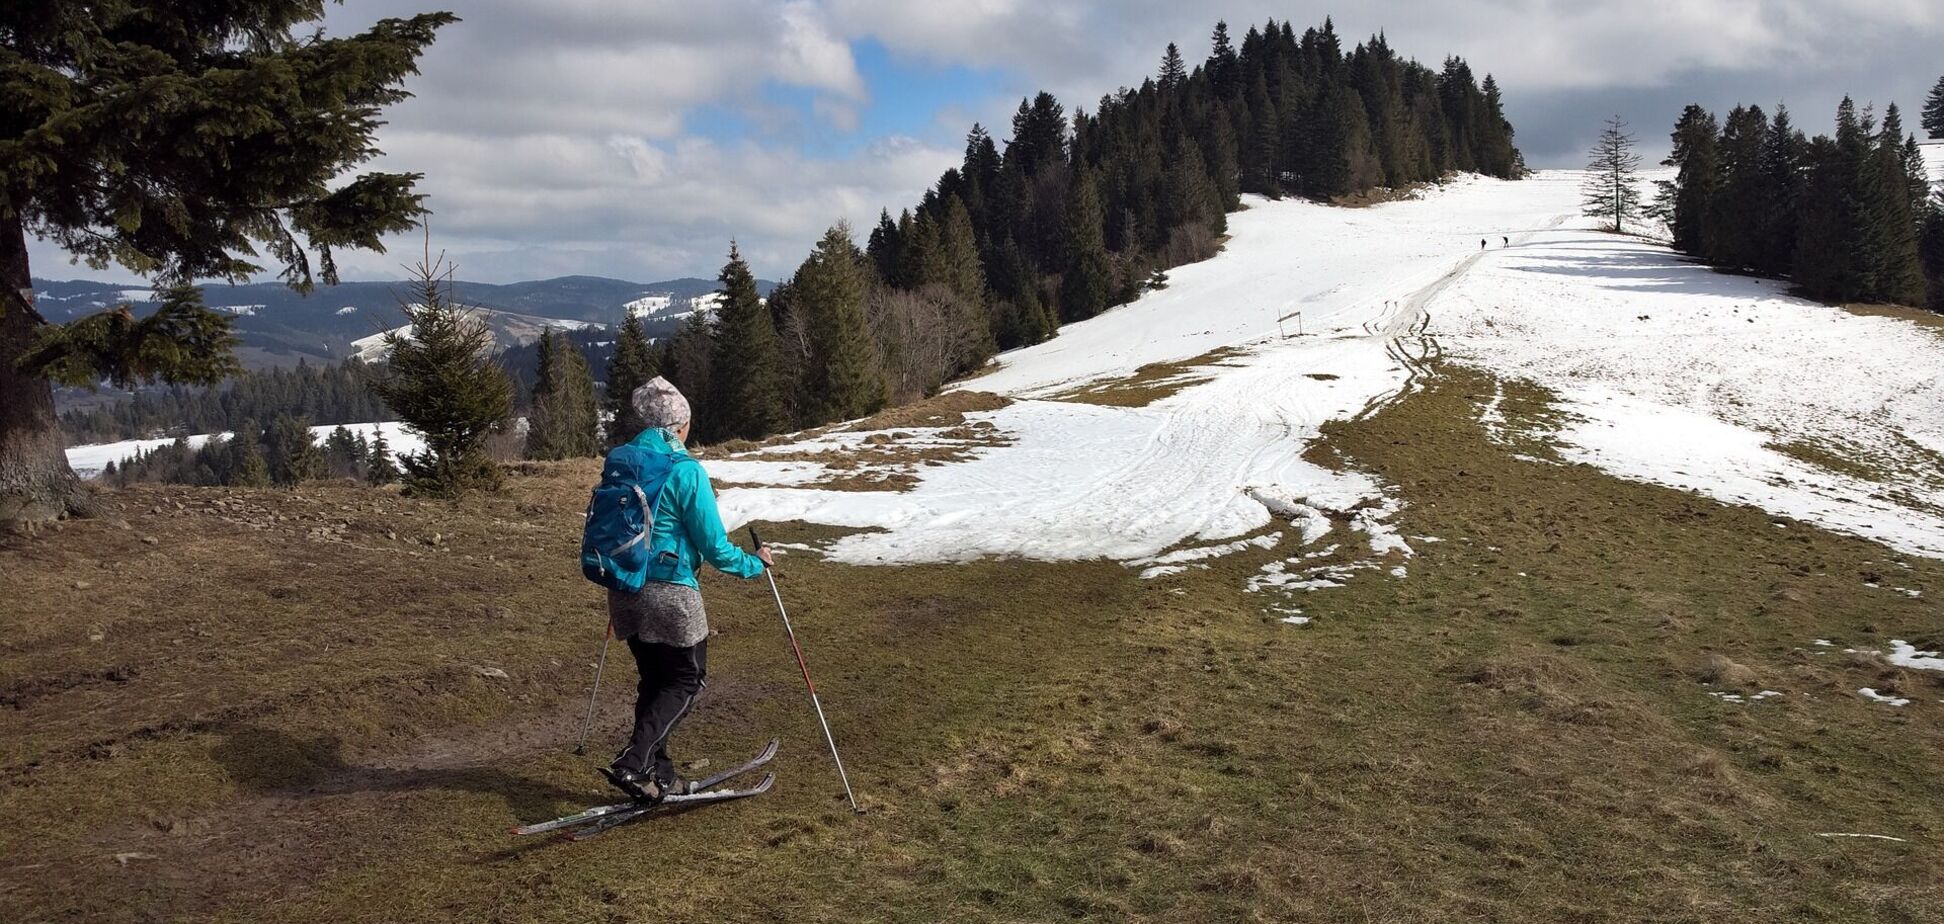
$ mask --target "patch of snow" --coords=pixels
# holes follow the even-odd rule
[[[146,288],[128,288],[120,290],[117,294],[118,300],[133,303],[145,303],[155,300],[154,290]]]
[[[341,316],[353,314],[359,310],[357,306],[347,305],[336,310],[334,314]]]
[[[1912,644],[1900,639],[1891,640],[1892,650],[1885,656],[1887,661],[1894,665],[1908,668],[1924,670],[1944,671],[1944,656],[1936,651],[1919,651]]]
[[[768,461],[741,459],[709,459],[703,463],[712,480],[731,483],[755,483],[771,485],[790,485],[814,482],[831,474],[827,467],[819,463],[799,461]]]
[[[1184,564],[1158,564],[1152,568],[1142,568],[1141,575],[1142,582],[1150,582],[1156,578],[1165,578],[1171,574],[1184,574],[1189,567]],[[1199,564],[1198,568],[1208,568],[1203,564]]]
[[[1504,435],[1505,419],[1501,410],[1503,398],[1503,384],[1495,381],[1493,395],[1480,412],[1480,423],[1484,426],[1488,440],[1494,443],[1503,445],[1507,442]]]
[[[1168,565],[1198,561],[1230,554],[1252,547],[1266,549],[1272,548],[1283,539],[1280,531],[1256,537],[1213,546],[1184,549],[1158,556],[1128,561],[1128,565]]]
[[[1875,689],[1866,687],[1858,690],[1859,694],[1870,700],[1895,707],[1905,706],[1911,701],[1907,698],[1890,696],[1878,693]]]
[[[238,317],[251,316],[255,314],[266,306],[262,304],[244,304],[240,305],[233,305],[215,306],[215,310],[225,312]]]

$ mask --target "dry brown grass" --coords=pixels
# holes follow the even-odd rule
[[[589,759],[570,756],[602,617],[598,594],[574,572],[575,523],[593,467],[559,466],[512,478],[508,495],[446,506],[341,486],[289,494],[146,487],[111,495],[112,517],[0,547],[0,672],[16,702],[0,708],[0,899],[8,921],[703,920],[1580,921],[1929,921],[1944,903],[1944,807],[1929,797],[1944,750],[1938,677],[1810,649],[1819,636],[1867,651],[1891,637],[1932,639],[1944,565],[1665,489],[1618,482],[1586,467],[1521,463],[1482,436],[1472,396],[1491,384],[1452,369],[1421,393],[1329,434],[1330,454],[1382,477],[1408,504],[1394,519],[1405,536],[1429,535],[1401,581],[1372,570],[1303,602],[1311,625],[1283,626],[1242,583],[1288,549],[1250,550],[1166,581],[1141,582],[1112,562],[858,568],[798,555],[784,559],[782,586],[867,815],[846,810],[763,584],[706,579],[713,628],[709,692],[676,741],[678,757],[727,758],[781,735],[777,789],[760,799],[642,822],[583,845],[517,843],[504,830],[600,799]],[[1712,651],[1746,667],[1784,696],[1741,706],[1707,696],[1693,665]],[[611,748],[628,710],[625,659],[610,666],[592,751]],[[1857,574],[1890,568],[1924,599],[1861,592]],[[765,529],[784,542],[828,542],[842,531],[782,523]],[[1861,700],[1856,687],[1903,690],[1916,701],[1901,710]],[[665,876],[643,858],[674,856],[698,873]],[[1896,835],[1902,842],[1816,837],[1844,831]],[[1509,409],[1508,427],[1538,419]]]
[[[854,425],[849,429],[862,431],[925,427],[957,427],[966,425],[966,413],[997,411],[1011,404],[1011,400],[995,394],[973,390],[958,390],[946,392],[917,403],[888,409]]]
[[[1051,400],[1116,407],[1144,407],[1192,386],[1208,381],[1210,376],[1202,371],[1208,367],[1219,365],[1242,352],[1232,348],[1223,348],[1188,359],[1143,365],[1128,377],[1082,387],[1073,391],[1054,396]]]

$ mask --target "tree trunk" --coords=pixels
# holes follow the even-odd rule
[[[15,362],[32,343],[42,319],[34,305],[24,225],[17,215],[0,215],[0,330],[0,529],[27,527],[85,509],[85,495],[78,479],[66,461],[64,439],[55,413],[51,384],[47,379],[20,371]]]

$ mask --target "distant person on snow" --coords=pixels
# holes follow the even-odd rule
[[[1486,250],[1488,241],[1487,239],[1481,239],[1481,251]]]
[[[1502,237],[1503,246],[1509,247],[1509,236],[1505,236],[1507,237]]]
[[[646,428],[628,444],[673,457],[673,465],[655,498],[652,528],[648,531],[649,561],[647,578],[637,593],[608,588],[608,608],[615,635],[625,640],[635,660],[640,678],[631,739],[603,773],[614,786],[637,799],[651,801],[687,790],[667,750],[668,739],[705,687],[708,622],[695,573],[703,559],[721,571],[747,579],[761,574],[774,560],[765,546],[750,555],[730,542],[719,515],[708,474],[683,446],[691,430],[691,409],[685,397],[666,379],[658,377],[634,390],[630,400]]]

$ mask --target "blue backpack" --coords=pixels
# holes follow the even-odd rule
[[[605,460],[601,480],[593,490],[586,516],[581,553],[582,572],[588,580],[614,590],[638,593],[646,581],[656,501],[681,455],[653,450],[629,443],[611,450]]]

